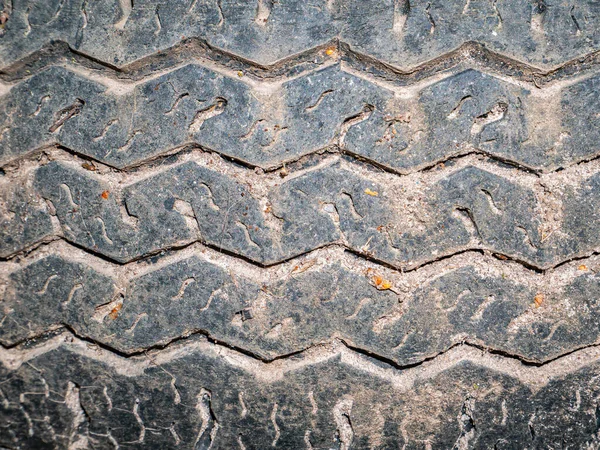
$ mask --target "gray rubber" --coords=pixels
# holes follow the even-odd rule
[[[10,449],[424,449],[600,449],[600,163],[600,5],[597,1],[519,0],[172,0],[0,0],[0,447]]]

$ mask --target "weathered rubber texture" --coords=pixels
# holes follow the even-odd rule
[[[402,449],[600,449],[600,153],[600,5],[597,1],[519,0],[180,0],[176,1],[108,0],[0,0],[0,448],[15,449]]]
[[[553,91],[550,96],[517,86],[474,70],[461,72],[425,87],[407,99],[395,97],[393,91],[342,71],[338,64],[271,86],[253,88],[237,77],[229,77],[196,65],[189,65],[133,86],[111,88],[60,67],[51,67],[14,86],[0,108],[1,151],[0,161],[7,162],[49,145],[58,144],[112,166],[121,168],[138,164],[172,149],[191,144],[200,145],[253,166],[272,168],[335,143],[351,153],[401,173],[412,172],[474,150],[533,169],[547,171],[597,157],[600,132],[579,119],[583,114],[592,118],[600,114],[600,102],[596,94],[600,78],[592,77]]]

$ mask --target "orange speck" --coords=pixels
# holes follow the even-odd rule
[[[583,271],[587,271],[588,269],[589,268],[585,265],[579,265],[578,268],[578,270]]]
[[[541,306],[544,300],[544,296],[542,293],[538,293],[534,298],[534,300],[536,307],[537,308]]]
[[[243,78],[244,74],[242,71],[238,71],[237,74],[237,76],[241,78],[242,76]]]
[[[372,196],[378,196],[378,192],[372,190],[368,188],[364,190],[365,194]]]
[[[101,193],[101,197],[105,200],[107,200],[109,197],[109,192],[110,191],[106,190]]]
[[[122,303],[118,304],[113,308],[109,314],[109,317],[113,320],[117,318],[118,316],[118,314],[122,307]]]
[[[82,168],[89,171],[96,171],[97,169],[94,165],[90,163],[85,162],[81,164]]]
[[[392,287],[392,283],[388,280],[386,280],[382,277],[381,276],[376,274],[371,279],[375,287],[379,290],[388,290]]]
[[[338,50],[334,47],[330,47],[326,49],[325,54],[328,56],[332,56],[336,54],[336,50]]]
[[[391,288],[392,287],[392,283],[390,281],[386,280],[384,280],[379,288],[379,289],[383,290],[387,290]]]

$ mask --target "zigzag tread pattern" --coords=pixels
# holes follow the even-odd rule
[[[596,1],[456,0],[160,1],[0,0],[0,425],[0,448],[37,448],[350,449],[593,448],[600,447],[600,283],[599,152],[598,148],[600,15]]]
[[[495,51],[515,56],[519,60],[545,66],[556,65],[598,50],[598,6],[594,1],[534,2],[523,0],[492,1],[476,0],[427,1],[423,0],[344,0],[317,0],[288,2],[223,0],[184,0],[173,2],[154,0],[136,4],[130,0],[113,0],[90,2],[83,0],[51,0],[42,4],[30,0],[4,2],[1,34],[2,66],[7,66],[55,41],[63,41],[78,52],[115,67],[125,66],[151,54],[174,46],[183,39],[195,37],[206,40],[210,45],[265,66],[338,37],[360,51],[393,65],[413,66],[446,53],[468,41],[477,41],[485,44]]]
[[[478,152],[529,170],[548,172],[596,158],[599,154],[597,129],[578,119],[583,114],[592,119],[600,114],[600,105],[594,93],[598,88],[598,75],[574,78],[545,89],[515,84],[472,68],[459,68],[439,78],[407,88],[395,88],[345,66],[335,59],[327,61],[328,46],[318,52],[324,61],[315,70],[277,82],[243,80],[236,74],[191,63],[139,82],[127,83],[70,68],[52,66],[11,87],[4,96],[0,108],[0,162],[6,164],[41,149],[56,145],[116,168],[127,168],[186,147],[195,146],[213,151],[252,167],[271,169],[331,147],[401,174],[411,173],[461,155]]]

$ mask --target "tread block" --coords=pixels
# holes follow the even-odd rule
[[[265,359],[271,359],[293,354],[338,337],[357,348],[403,365],[416,364],[442,353],[463,342],[514,355],[529,361],[545,362],[598,341],[599,310],[596,299],[600,289],[600,277],[589,272],[576,273],[558,286],[552,286],[552,278],[519,279],[515,274],[489,273],[475,265],[463,265],[445,271],[433,280],[404,287],[392,285],[388,290],[375,283],[378,272],[350,270],[337,263],[320,264],[313,260],[306,272],[265,282],[254,281],[194,255],[129,279],[117,290],[117,276],[100,273],[90,267],[53,254],[13,272],[7,278],[7,293],[0,342],[10,346],[63,326],[123,353],[131,354],[166,345],[183,337],[200,333]]]
[[[395,267],[411,269],[447,256],[471,249],[486,249],[540,268],[552,267],[571,258],[589,254],[598,246],[596,207],[598,176],[594,175],[577,185],[566,188],[562,199],[560,233],[545,233],[545,220],[539,211],[540,203],[533,190],[488,171],[471,166],[461,168],[428,185],[421,206],[419,224],[407,226],[405,207],[397,201],[407,196],[400,185],[382,186],[336,162],[304,173],[270,189],[268,196],[270,207],[263,211],[258,200],[244,184],[194,162],[180,164],[114,191],[102,178],[69,163],[52,162],[36,170],[34,186],[40,196],[52,203],[66,239],[82,247],[123,263],[167,248],[189,244],[197,240],[262,264],[274,264],[327,245],[338,244]],[[580,215],[583,208],[590,214]]]
[[[538,171],[551,171],[596,157],[598,153],[597,139],[583,117],[593,120],[600,111],[595,93],[598,76],[591,77],[552,93],[534,92],[471,69],[455,74],[424,88],[412,99],[400,98],[388,89],[342,70],[337,64],[279,83],[258,87],[198,65],[190,64],[134,86],[113,86],[117,81],[106,79],[106,86],[61,67],[53,66],[16,85],[0,102],[0,142],[5,144],[0,151],[0,161],[7,162],[42,148],[57,144],[118,168],[139,164],[152,158],[189,145],[198,145],[253,166],[272,168],[335,145],[350,153],[400,173],[413,172],[474,151]]]
[[[347,42],[361,52],[395,65],[409,68],[448,53],[467,42],[477,41],[502,54],[538,66],[551,67],[599,50],[598,6],[594,1],[533,3],[522,0],[511,0],[499,4],[482,0],[424,1],[357,1],[321,0],[277,2],[266,1],[251,2],[228,0],[218,4],[209,0],[166,2],[162,0],[152,0],[140,5],[116,0],[105,0],[88,3],[83,0],[52,0],[41,5],[32,0],[27,0],[2,9],[7,17],[2,27],[1,66],[7,66],[57,40],[67,42],[72,49],[108,64],[121,67],[174,46],[184,39],[194,37],[206,40],[212,45],[262,65],[271,64],[337,38]]]
[[[96,446],[125,445],[135,448],[193,446],[200,448],[235,448],[241,442],[247,448],[259,448],[266,443],[281,448],[301,448],[308,439],[313,447],[354,448],[418,448],[426,441],[437,447],[450,448],[458,442],[471,446],[498,446],[504,449],[511,442],[530,442],[534,445],[558,445],[564,439],[585,446],[598,444],[595,411],[599,388],[589,381],[598,374],[598,365],[593,363],[533,391],[518,379],[468,362],[460,362],[440,372],[403,386],[336,358],[308,364],[269,381],[251,375],[211,350],[181,353],[173,359],[148,361],[151,355],[127,361],[117,357],[109,361],[91,357],[63,346],[40,355],[13,371],[3,370],[1,414],[6,425],[0,432],[1,444],[21,448],[57,442],[66,445],[77,441]],[[45,416],[55,418],[52,422],[44,420]]]
[[[54,233],[52,222],[46,206],[40,197],[27,185],[25,180],[18,180],[15,184],[8,182],[0,184],[0,257],[7,257],[12,254],[33,245],[50,236]]]

